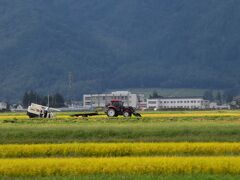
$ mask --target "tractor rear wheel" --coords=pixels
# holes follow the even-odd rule
[[[111,108],[107,110],[107,113],[108,117],[115,117],[117,115],[115,109],[114,109]]]
[[[131,115],[128,111],[124,111],[126,112],[123,112],[123,116],[126,117],[130,117]]]

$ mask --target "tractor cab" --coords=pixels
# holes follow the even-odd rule
[[[112,100],[110,105],[116,107],[123,107],[124,103],[123,101],[117,100]]]

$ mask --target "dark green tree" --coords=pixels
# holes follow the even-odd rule
[[[222,96],[221,92],[217,92],[215,99],[218,105],[222,105]]]
[[[29,104],[28,93],[29,92],[25,92],[23,96],[22,103],[24,108],[27,108]]]
[[[207,90],[209,91],[205,91],[203,97],[205,100],[213,101],[214,99],[213,93],[212,90]]]
[[[31,90],[32,91],[27,91],[24,93],[22,101],[23,107],[27,108],[31,103],[40,103],[41,101],[41,97],[38,93]]]
[[[151,93],[149,97],[151,98],[150,99],[158,98],[162,98],[163,97],[156,92],[158,91],[153,91],[152,95]]]
[[[37,92],[32,91],[28,91],[24,93],[22,101],[23,106],[26,108],[32,103],[40,104],[46,106],[54,107],[58,108],[60,107],[64,107],[64,105],[65,101],[63,96],[59,93],[57,93],[53,95],[47,96],[43,96],[37,93]],[[49,105],[48,103],[49,101]]]
[[[223,93],[223,100],[227,103],[229,103],[233,101],[234,97],[236,97],[239,93],[237,89],[227,89],[229,90],[225,90]]]
[[[54,107],[58,108],[66,106],[64,105],[65,101],[64,98],[61,94],[57,93],[56,93],[53,98],[54,100]]]

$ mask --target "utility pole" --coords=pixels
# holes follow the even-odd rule
[[[47,106],[50,107],[50,101],[49,103],[50,99],[49,92],[48,94],[48,101]]]

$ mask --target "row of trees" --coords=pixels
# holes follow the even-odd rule
[[[153,91],[153,93],[149,95],[150,100],[151,99],[158,98],[162,98],[164,97],[159,94],[157,93],[159,92]]]
[[[56,108],[64,107],[65,106],[64,102],[65,103],[64,97],[59,93],[57,93],[53,95],[48,96],[46,95],[42,95],[36,92],[32,91],[27,91],[26,93],[25,91],[22,101],[23,107],[26,108],[32,103],[40,104],[46,106],[48,106]]]
[[[239,93],[237,89],[227,89],[229,90],[225,90],[221,92],[219,90],[217,93],[213,93],[213,91],[211,90],[205,91],[204,96],[203,94],[203,98],[212,102],[212,101],[216,102],[220,105],[224,103],[231,103],[233,101],[234,97],[238,96]]]

